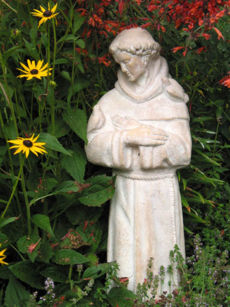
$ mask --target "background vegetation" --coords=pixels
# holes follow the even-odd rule
[[[229,74],[229,1],[184,1],[92,0],[88,1],[80,0],[54,1],[0,0],[0,171],[0,264],[0,305],[8,307],[19,306],[164,306],[168,301],[174,306],[228,306],[230,302],[230,265],[228,255],[230,248],[230,151]],[[190,98],[188,106],[190,114],[193,143],[193,152],[191,165],[177,173],[181,188],[185,229],[187,261],[184,265],[177,250],[171,255],[172,261],[177,263],[182,273],[181,287],[171,295],[165,294],[157,300],[148,296],[148,287],[154,292],[154,284],[158,281],[150,274],[135,296],[125,288],[126,281],[116,279],[116,265],[106,264],[106,247],[109,200],[112,196],[114,187],[110,170],[87,164],[84,149],[87,119],[100,97],[114,86],[117,67],[108,54],[108,46],[116,34],[123,29],[137,25],[147,28],[162,47],[162,55],[168,60],[171,75],[183,86]],[[35,156],[31,151],[27,159],[23,153],[14,155],[15,150],[10,150],[8,141],[20,137],[27,140],[33,136],[39,135],[38,142],[44,142],[47,154]],[[16,78],[21,73],[17,68],[23,69],[21,63],[27,66],[27,59],[37,62],[42,59],[51,69],[51,75],[36,79]],[[36,9],[42,12],[40,5],[53,14],[38,28],[40,18],[30,14]],[[117,287],[109,291],[110,280],[116,281]]]

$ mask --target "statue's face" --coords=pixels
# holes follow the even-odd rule
[[[120,65],[122,72],[126,74],[129,80],[133,82],[139,79],[144,73],[146,71],[147,63],[144,62],[142,57],[141,56],[133,55],[129,53],[125,52],[117,52],[114,56],[115,61]]]

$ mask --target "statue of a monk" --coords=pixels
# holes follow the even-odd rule
[[[133,28],[121,32],[113,41],[110,46],[110,52],[121,68],[118,72],[118,80],[113,89],[103,96],[94,108],[88,124],[88,143],[86,150],[88,160],[92,163],[112,168],[116,177],[115,194],[112,200],[110,209],[107,262],[116,261],[119,265],[119,277],[129,277],[128,289],[135,291],[138,283],[143,283],[146,276],[146,270],[149,259],[153,257],[153,275],[159,274],[160,265],[166,267],[170,264],[169,254],[176,244],[185,257],[183,221],[180,195],[176,173],[176,170],[189,164],[191,153],[191,139],[189,125],[189,116],[186,105],[188,98],[183,89],[169,74],[167,62],[160,54],[160,46],[145,29]],[[174,274],[171,289],[168,285],[170,277],[167,273],[162,290],[169,292],[178,285],[178,274]]]

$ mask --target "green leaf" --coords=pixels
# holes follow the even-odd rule
[[[83,274],[83,278],[91,278],[95,279],[100,277],[108,272],[111,266],[109,263],[105,263],[101,264],[87,268],[84,272]]]
[[[8,268],[8,266],[6,265],[2,266],[0,266],[0,277],[1,279],[5,279],[8,280],[12,274]]]
[[[73,250],[69,249],[63,249],[56,252],[54,260],[57,264],[66,265],[72,264],[70,265],[78,264],[82,264],[88,262],[88,259],[83,255]]]
[[[14,221],[18,220],[18,217],[11,217],[9,218],[0,218],[0,228],[2,228],[10,223],[14,222]]]
[[[68,278],[68,271],[66,271],[66,268],[61,266],[56,265],[52,265],[41,271],[41,275],[47,278],[48,277],[49,277],[55,282],[65,282]]]
[[[208,162],[216,166],[221,166],[221,164],[217,162],[213,159],[211,158],[206,154],[197,149],[194,150]]]
[[[68,60],[64,58],[59,58],[61,59],[56,59],[55,63],[56,65],[61,64],[65,64],[69,62]]]
[[[74,13],[76,14],[74,14],[74,19],[72,31],[75,36],[76,33],[80,28],[83,23],[84,23],[85,17],[84,17],[79,14]]]
[[[58,44],[64,41],[74,41],[78,40],[79,36],[75,36],[74,34],[69,34],[62,37],[62,38],[58,40],[57,44]]]
[[[20,252],[25,254],[26,253],[32,262],[34,262],[38,254],[38,250],[40,243],[41,238],[39,237],[37,233],[33,233],[31,237],[25,236],[21,237],[17,242],[17,246]],[[29,247],[33,246],[35,243],[35,245],[31,252],[29,251]]]
[[[136,297],[134,293],[129,290],[125,288],[112,288],[108,295],[108,300],[112,307],[118,307],[116,306],[123,307],[133,307],[134,301],[133,303],[133,299]]]
[[[17,262],[16,264],[8,266],[8,267],[13,274],[19,279],[34,288],[41,289],[43,288],[42,280],[40,275],[36,272],[36,265],[31,263],[30,261],[20,261],[22,262]]]
[[[23,285],[12,276],[11,276],[8,284],[6,289],[5,296],[5,300],[4,302],[6,307],[13,307],[26,306],[26,302],[27,302],[30,296],[29,292],[26,291]]]
[[[85,49],[85,42],[81,39],[80,39],[76,41],[76,43],[79,47],[83,49],[84,47]]]
[[[46,263],[49,263],[54,253],[54,252],[49,241],[45,239],[43,239],[39,248],[39,253],[38,255],[39,261]]]
[[[80,146],[76,145],[74,148],[74,150],[71,157],[67,156],[64,156],[61,161],[61,165],[74,179],[80,183],[82,183],[84,182],[83,178],[84,178],[85,171],[86,161],[85,153],[83,151]]]
[[[72,181],[68,180],[70,181],[65,181],[60,184],[56,189],[54,193],[56,194],[59,193],[77,192],[78,192],[79,189],[74,181]]]
[[[94,207],[95,206],[100,206],[110,199],[112,198],[114,192],[114,188],[111,186],[105,188],[104,186],[96,185],[93,186],[88,188],[87,191],[87,195],[85,192],[85,195],[79,198],[79,201],[83,204],[85,205]]]
[[[54,237],[54,234],[50,224],[50,221],[48,216],[41,214],[35,214],[34,216],[33,214],[32,220],[34,224],[43,230],[47,232],[53,237]]]
[[[63,154],[71,156],[71,155],[61,144],[57,139],[56,137],[48,133],[41,133],[39,137],[39,142],[45,142],[45,148],[46,148],[59,152],[63,153]]]
[[[9,57],[16,54],[17,53],[23,51],[22,47],[21,49],[20,46],[15,46],[11,48],[10,47],[7,51],[6,49],[3,54],[5,61],[7,61],[8,57]]]
[[[69,72],[65,71],[62,71],[61,74],[62,77],[67,80],[71,82],[71,78]]]
[[[29,43],[24,37],[25,46],[28,53],[31,57],[32,58],[37,60],[39,59],[39,55],[35,46],[37,46],[32,43]]]
[[[85,111],[80,109],[68,109],[63,115],[63,117],[65,121],[74,132],[86,143],[87,143],[86,130],[87,132],[87,117]]]
[[[74,181],[68,180],[70,181],[65,181],[61,183],[61,184],[56,187],[55,191],[54,191],[51,193],[46,194],[35,198],[30,201],[30,206],[37,202],[38,201],[46,198],[52,196],[62,193],[74,192],[78,192],[79,189]]]
[[[70,103],[71,101],[72,96],[73,96],[80,91],[85,88],[89,86],[90,82],[86,80],[78,80],[74,85],[70,86],[68,91],[67,102]]]

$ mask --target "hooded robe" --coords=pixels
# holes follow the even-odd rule
[[[183,256],[185,257],[183,221],[180,195],[176,173],[176,170],[189,164],[191,153],[191,140],[189,126],[189,117],[186,105],[188,98],[181,86],[170,77],[166,60],[159,56],[148,65],[149,77],[145,87],[139,87],[128,79],[122,71],[118,71],[118,80],[113,89],[103,96],[94,108],[88,124],[88,143],[86,147],[86,153],[89,161],[96,164],[112,168],[116,176],[115,191],[110,208],[107,262],[116,261],[119,265],[118,277],[129,277],[128,289],[135,291],[138,283],[143,283],[146,276],[146,271],[149,260],[153,258],[152,270],[154,275],[158,274],[161,266],[167,267],[170,263],[169,253],[177,243]],[[143,126],[150,126],[164,131],[168,138],[164,145],[152,146],[129,146],[126,141],[126,131]],[[169,292],[178,285],[178,273],[174,274],[173,279],[166,273],[165,281],[159,292],[165,291]],[[167,284],[170,279],[172,283],[171,289]]]

